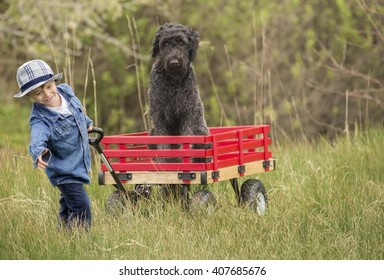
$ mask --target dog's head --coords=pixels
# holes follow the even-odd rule
[[[168,73],[175,72],[182,72],[194,59],[196,55],[199,43],[199,33],[191,28],[180,24],[170,23],[166,23],[158,28],[153,42],[152,57],[159,56],[165,68]]]

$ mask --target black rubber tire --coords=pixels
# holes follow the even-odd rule
[[[123,213],[129,203],[129,198],[128,200],[127,194],[122,191],[118,190],[117,190],[112,193],[111,193],[107,199],[106,204],[106,211],[111,214],[119,214]]]
[[[268,199],[267,194],[265,188],[263,184],[260,180],[254,179],[248,179],[242,184],[241,189],[241,200],[242,204],[247,206],[254,210],[260,215],[264,215],[266,211],[268,204]]]
[[[189,210],[194,210],[192,211],[203,209],[207,209],[216,207],[217,203],[216,199],[212,192],[204,189],[203,190],[199,190],[194,193],[189,203]]]

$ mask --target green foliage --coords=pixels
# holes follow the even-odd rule
[[[25,150],[27,150],[27,146],[29,142],[29,122],[30,106],[26,105],[22,106],[16,103],[12,103],[6,106],[0,106],[0,149],[6,149],[16,147],[25,146]]]
[[[300,123],[301,131],[310,139],[320,134],[334,136],[349,125],[363,126],[372,122],[381,122],[380,113],[383,109],[384,70],[382,66],[384,31],[382,27],[383,4],[369,0],[348,0],[242,1],[230,0],[224,1],[182,0],[156,1],[152,0],[126,1],[80,1],[50,2],[38,0],[32,2],[27,0],[15,1],[5,0],[0,7],[0,50],[3,55],[0,61],[0,99],[12,102],[9,93],[17,90],[14,78],[17,67],[26,60],[38,57],[45,59],[58,71],[65,72],[65,81],[73,86],[80,98],[84,97],[88,112],[107,133],[131,132],[149,129],[147,92],[152,61],[151,54],[152,40],[159,25],[168,22],[179,22],[192,27],[200,32],[200,47],[194,64],[209,126],[234,124],[275,123],[280,127],[277,138],[281,139],[287,133],[296,136],[298,131],[290,129]],[[283,108],[296,99],[297,105],[294,115]],[[347,90],[351,93],[349,103],[344,102]],[[340,113],[335,117],[332,113],[332,108],[338,108]],[[347,105],[349,116],[345,120]]]

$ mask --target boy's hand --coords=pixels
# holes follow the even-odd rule
[[[87,130],[89,132],[93,129],[93,125],[90,125]]]
[[[37,160],[37,163],[38,167],[39,167],[43,169],[45,169],[48,165],[48,163],[44,161],[43,161],[42,157],[47,153],[48,153],[48,149],[45,149],[39,156]]]

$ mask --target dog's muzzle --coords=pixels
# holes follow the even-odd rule
[[[180,77],[185,75],[186,71],[186,63],[188,59],[188,58],[184,57],[184,53],[176,52],[165,57],[164,62],[164,67],[168,75],[169,75],[175,78],[180,78]]]
[[[176,58],[172,58],[168,60],[167,59],[166,68],[167,72],[175,74],[181,73],[180,74],[183,72],[183,64],[181,59]]]

